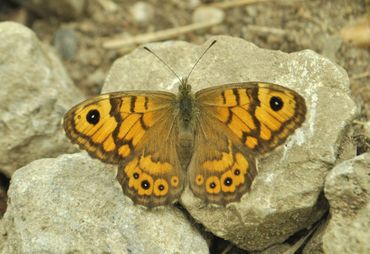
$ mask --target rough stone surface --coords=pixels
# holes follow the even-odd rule
[[[182,203],[194,218],[205,226],[207,230],[222,238],[229,240],[246,250],[262,250],[272,245],[280,243],[299,230],[308,227],[320,218],[328,208],[321,194],[325,176],[336,161],[345,127],[356,113],[356,107],[350,96],[348,76],[344,70],[327,59],[309,50],[289,54],[277,51],[261,49],[250,43],[243,40],[229,37],[215,37],[218,41],[207,53],[196,67],[189,80],[195,91],[204,88],[215,85],[246,81],[263,81],[276,83],[293,89],[305,97],[308,109],[307,119],[303,126],[281,147],[258,161],[259,173],[255,180],[249,193],[243,196],[241,202],[231,204],[227,207],[207,207],[187,189],[182,197]],[[107,77],[103,92],[125,90],[164,90],[177,92],[178,80],[161,62],[145,50],[139,48],[132,53],[116,61]],[[186,77],[197,59],[214,38],[200,46],[172,41],[147,45],[171,66],[179,76]]]
[[[331,218],[322,238],[324,253],[370,253],[370,160],[370,153],[366,153],[351,160],[346,161],[336,166],[327,176],[325,186],[325,196],[329,201]]]
[[[13,175],[9,193],[10,200],[8,209],[2,221],[1,233],[2,239],[1,253],[169,253],[208,253],[208,247],[205,240],[191,224],[180,210],[172,206],[154,210],[148,210],[139,206],[134,206],[130,200],[122,194],[122,190],[116,179],[116,168],[92,159],[84,153],[63,155],[55,159],[45,159],[37,160],[20,169]]]
[[[22,5],[41,16],[48,17],[53,14],[65,19],[69,19],[78,18],[84,12],[86,3],[88,1],[82,0],[60,0],[56,1],[40,0],[12,0]]]
[[[82,99],[82,95],[74,86],[56,55],[48,48],[39,42],[34,33],[24,26],[11,22],[2,22],[0,26],[0,81],[1,85],[0,96],[0,170],[9,176],[18,168],[38,158],[55,156],[72,148],[65,136],[61,126],[61,119],[66,110]]]

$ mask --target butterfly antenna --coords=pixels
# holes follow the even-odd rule
[[[163,60],[155,53],[152,50],[145,46],[144,49],[146,50],[152,54],[167,67],[177,78],[180,82],[181,84],[182,80],[172,68]]]
[[[218,40],[214,40],[207,48],[197,60],[195,63],[187,76],[186,80],[188,80],[188,79],[193,71],[194,69],[203,57],[207,52],[217,41]]]

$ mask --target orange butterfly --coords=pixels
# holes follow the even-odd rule
[[[119,165],[117,178],[121,185],[124,193],[136,203],[149,207],[169,204],[178,200],[184,188],[188,184],[195,195],[206,202],[223,205],[240,200],[241,196],[246,193],[257,173],[255,160],[256,156],[272,150],[286,140],[305,120],[306,106],[304,98],[294,91],[275,84],[260,82],[235,83],[208,88],[193,93],[186,78],[180,84],[178,94],[156,91],[133,91],[109,93],[95,97],[75,106],[66,113],[64,119],[64,128],[68,137],[92,156],[105,162]]]

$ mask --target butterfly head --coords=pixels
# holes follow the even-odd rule
[[[191,86],[188,82],[188,78],[181,78],[180,81],[179,89],[179,93],[185,95],[185,94],[190,95],[191,93]]]

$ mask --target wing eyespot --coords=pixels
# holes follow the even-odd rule
[[[97,109],[93,109],[91,110],[86,114],[86,118],[87,122],[93,125],[95,125],[99,122],[100,118],[100,113]]]
[[[163,196],[167,194],[169,190],[167,181],[165,179],[161,178],[159,179],[157,179],[154,184],[154,195],[159,196]]]
[[[179,180],[177,176],[172,176],[171,179],[171,184],[173,187],[177,187],[179,184]]]
[[[150,188],[150,184],[148,180],[145,180],[141,181],[141,186],[144,190],[148,190]]]
[[[226,186],[231,186],[233,183],[233,181],[231,177],[227,177],[226,179],[225,177],[224,184]]]
[[[270,102],[269,102],[271,109],[275,111],[275,112],[281,110],[283,108],[284,104],[283,100],[279,97],[278,96],[274,96],[270,98]]]
[[[218,177],[216,176],[212,176],[208,178],[206,182],[206,191],[211,194],[216,194],[220,192],[221,190],[220,181]]]
[[[197,185],[202,185],[204,181],[204,179],[202,175],[198,175],[196,178],[196,181]]]

